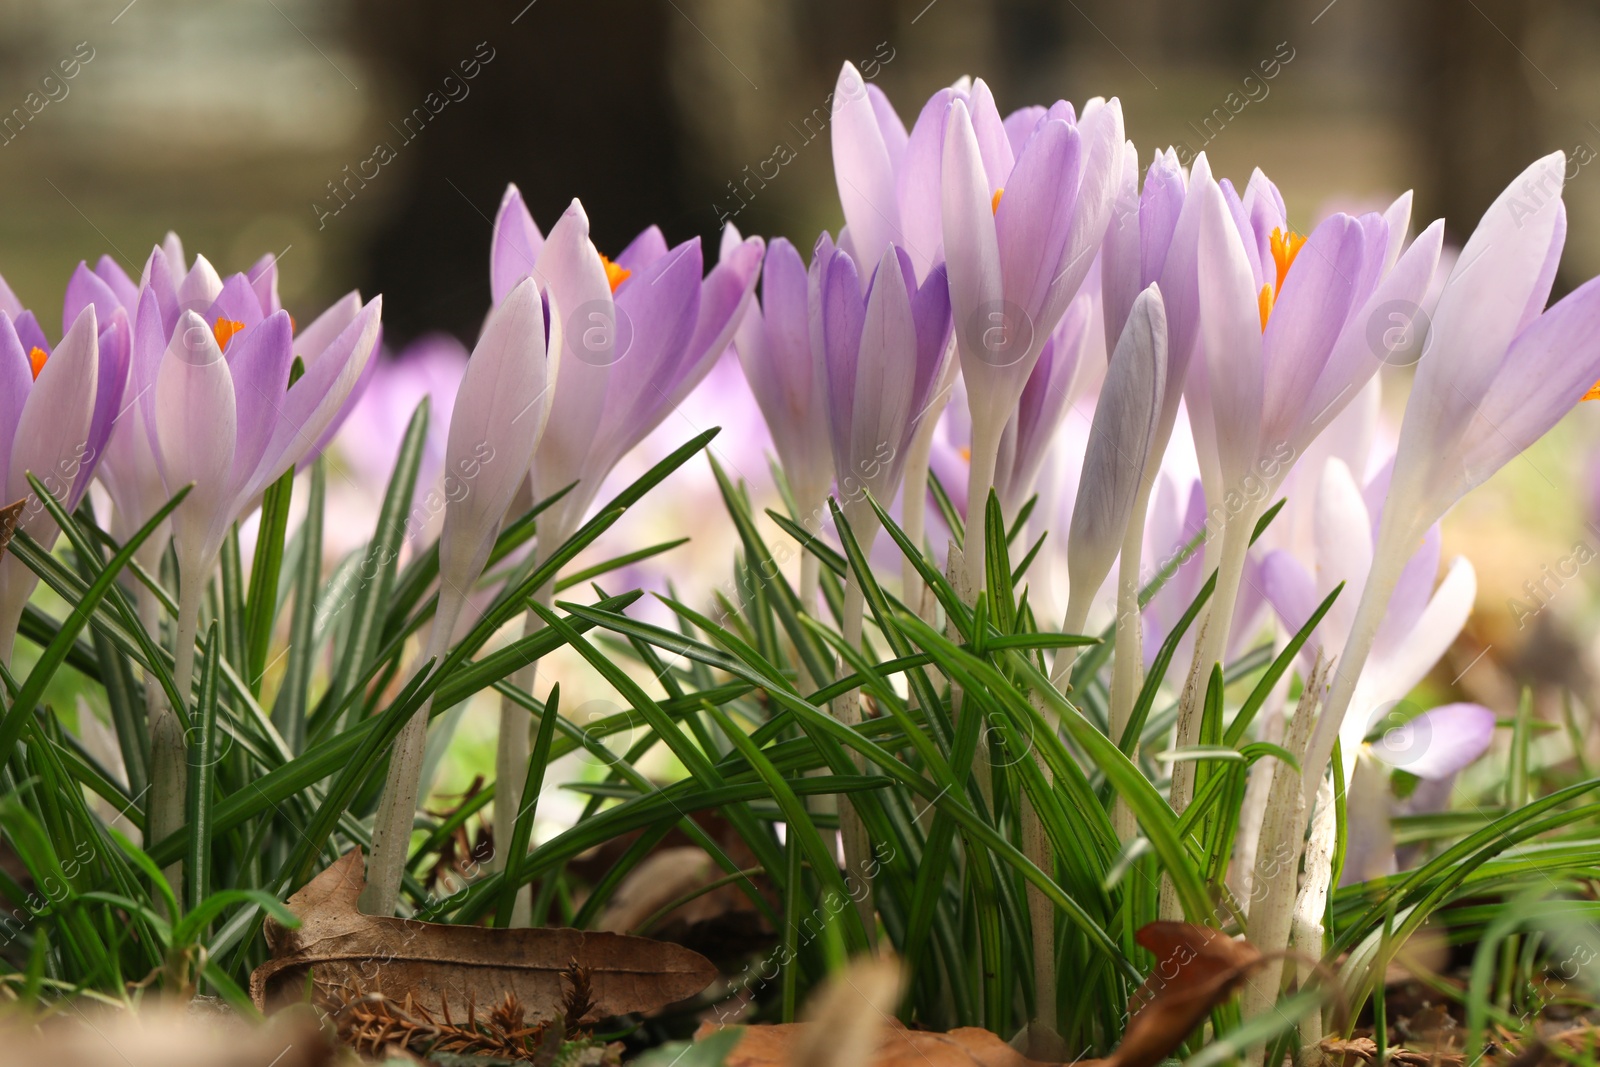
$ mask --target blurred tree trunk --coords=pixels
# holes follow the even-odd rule
[[[614,0],[528,0],[469,0],[446,4],[424,0],[357,0],[350,38],[372,51],[371,59],[389,78],[388,92],[373,104],[378,135],[393,137],[406,186],[368,241],[362,289],[385,294],[385,328],[393,344],[430,329],[445,328],[472,342],[489,305],[488,260],[490,225],[507,182],[516,182],[546,234],[575,195],[582,198],[598,248],[613,255],[650,222],[671,220],[683,213],[677,116],[668,80],[666,18],[675,17],[667,4]],[[495,50],[462,99],[450,102],[409,144],[383,132],[422,102],[479,49],[480,42]]]
[[[1411,46],[1409,112],[1424,174],[1412,218],[1422,221],[1444,216],[1450,240],[1459,244],[1470,234],[1487,207],[1512,178],[1544,150],[1537,93],[1553,88],[1525,55],[1534,6],[1521,0],[1413,0],[1408,9]]]

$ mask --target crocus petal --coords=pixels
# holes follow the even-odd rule
[[[1104,309],[1104,324],[1108,348],[1114,348],[1134,299],[1148,281],[1141,277],[1142,225],[1136,156],[1131,150],[1124,154],[1110,219],[1101,252],[1102,297]]]
[[[1495,713],[1487,707],[1471,703],[1458,703],[1437,707],[1387,731],[1369,745],[1372,758],[1425,779],[1439,779],[1454,774],[1481,756],[1491,743],[1496,722]]]
[[[855,251],[863,262],[876,263],[889,245],[902,243],[895,175],[887,144],[862,77],[853,64],[845,62],[838,77],[831,103],[833,116],[831,136],[835,175],[843,211]]]
[[[1264,380],[1262,427],[1268,444],[1287,443],[1286,435],[1325,366],[1357,299],[1357,284],[1362,273],[1365,233],[1355,219],[1338,213],[1325,220],[1307,240],[1286,277],[1261,338]]]
[[[1005,320],[1018,317],[1003,307],[1000,256],[990,192],[971,119],[962,100],[952,101],[947,118],[942,172],[944,237],[953,316],[962,366],[975,419],[980,416],[998,427],[997,419],[1011,406],[1005,395],[995,395],[1005,378],[996,362],[1017,362],[1023,358],[1021,333],[1031,334],[1032,323]],[[1031,365],[1021,370],[1018,390]]]
[[[665,236],[658,226],[651,225],[639,233],[616,258],[615,262],[620,266],[631,271],[641,271],[669,253],[670,249]]]
[[[1081,147],[1078,132],[1063,122],[1048,119],[1031,138],[1008,179],[1003,197],[993,212],[1001,269],[1002,286],[1008,300],[1018,304],[1032,325],[1034,351],[1023,359],[1030,364],[1024,376],[1060,317],[1047,318],[1046,298],[1059,272],[1061,251],[1075,222],[1074,211],[1081,164]]]
[[[1215,448],[1223,485],[1233,490],[1252,469],[1258,456],[1259,428],[1263,392],[1262,340],[1256,290],[1245,251],[1230,217],[1221,191],[1213,185],[1194,191],[1205,205],[1201,216],[1198,248],[1200,313],[1212,427],[1216,435]]]
[[[1383,264],[1385,271],[1391,269],[1398,261],[1409,233],[1412,209],[1413,192],[1408,189],[1383,212],[1383,220],[1386,226],[1387,242]]]
[[[1121,172],[1121,160],[1126,144],[1120,101],[1113,98],[1093,108],[1086,105],[1083,119],[1077,128],[1082,138],[1080,175],[1073,205],[1072,223],[1049,284],[1049,294],[1041,319],[1041,329],[1047,332],[1052,329],[1066,305],[1076,294],[1093,265],[1093,260],[1105,234]]]
[[[76,509],[105,455],[107,443],[116,420],[122,411],[123,399],[128,376],[131,342],[127,310],[117,305],[97,339],[98,372],[94,407],[84,455],[66,502],[69,510]]]
[[[1416,687],[1456,640],[1472,611],[1477,591],[1475,569],[1465,557],[1456,557],[1428,604],[1403,640],[1374,652],[1359,688],[1377,701],[1399,700]],[[1366,675],[1372,675],[1370,684]]]
[[[1172,425],[1182,393],[1179,387],[1186,381],[1188,365],[1197,342],[1200,321],[1198,247],[1204,191],[1215,186],[1206,156],[1202,151],[1191,165],[1188,191],[1178,215],[1167,254],[1157,277],[1167,312],[1169,329],[1169,383],[1173,386],[1167,390],[1163,420],[1166,425]]]
[[[1360,489],[1346,464],[1335,457],[1325,463],[1317,487],[1313,528],[1318,578],[1319,600],[1341,581],[1347,586],[1330,609],[1322,626],[1325,650],[1337,655],[1343,648],[1350,631],[1361,588],[1371,567],[1373,547],[1371,522]]]
[[[966,98],[966,105],[970,115],[976,141],[989,188],[989,195],[1003,187],[1015,164],[1015,157],[991,90],[983,78],[974,79]]]
[[[1425,413],[1444,423],[1464,421],[1471,406],[1485,396],[1541,282],[1542,271],[1550,255],[1562,209],[1560,198],[1566,157],[1557,151],[1535,162],[1493,202],[1464,247],[1433,313],[1432,329],[1418,367],[1414,390],[1438,402]]]
[[[356,320],[363,306],[359,292],[352,290],[328,308],[309,325],[299,330],[295,338],[295,351],[309,364],[313,361]]]
[[[851,464],[850,453],[856,396],[856,374],[862,340],[865,306],[855,265],[846,253],[835,251],[822,260],[819,300],[820,335],[827,383],[830,433],[836,472],[842,489]]]
[[[9,314],[0,309],[0,494],[5,494],[8,488],[6,478],[15,432],[33,384],[31,363],[12,325]],[[12,500],[8,495],[5,502],[11,504]]]
[[[949,104],[954,97],[952,90],[944,89],[937,92],[927,101],[913,126],[898,174],[896,188],[905,249],[911,257],[919,278],[924,278],[933,265],[943,259],[942,202],[942,167],[944,134]]]
[[[715,361],[726,349],[742,315],[753,302],[754,285],[763,259],[765,244],[760,237],[752,237],[745,240],[710,271],[702,282],[699,306],[694,332],[688,341],[679,367],[665,391],[659,414],[662,418],[675,407],[703,380]]]
[[[180,311],[204,311],[213,304],[222,291],[223,283],[219,274],[204,256],[197,256],[194,265],[183,278],[177,289],[178,306]]]
[[[866,92],[890,159],[891,167],[897,171],[903,163],[904,155],[909,140],[907,130],[887,96],[876,84],[867,83]]]
[[[87,304],[43,366],[29,393],[17,423],[9,458],[5,497],[8,502],[34,495],[25,475],[31,472],[52,495],[65,501],[85,456],[97,390],[98,368],[98,331],[94,306]],[[41,506],[26,508],[18,525],[48,546],[56,533],[55,524]]]
[[[23,312],[24,308],[20,301],[15,295],[8,283],[0,276],[0,313],[4,313],[8,318],[13,320]]]
[[[520,280],[535,272],[544,240],[516,185],[509,184],[503,196],[492,231],[490,259],[490,277],[492,297],[495,304],[501,303]]]
[[[1020,156],[1024,145],[1047,113],[1047,108],[1037,105],[1030,105],[1018,109],[1005,117],[1003,125],[1014,156]]]
[[[893,496],[910,423],[915,383],[916,334],[908,289],[903,279],[900,249],[890,247],[880,261],[869,288],[853,382],[855,393],[845,455],[834,457],[842,491],[848,500],[852,495],[850,481],[866,486],[886,505]]]
[[[1152,285],[1136,298],[1127,325],[1112,356],[1094,416],[1069,531],[1068,548],[1069,577],[1074,591],[1099,589],[1120,548],[1141,485],[1162,406],[1166,374],[1167,331],[1160,289]]]
[[[1286,550],[1273,550],[1263,558],[1259,572],[1264,594],[1288,632],[1297,634],[1315,610],[1319,602],[1315,581],[1302,563]],[[1306,647],[1321,646],[1315,633]]]
[[[292,330],[287,312],[280,311],[237,337],[229,344],[226,356],[237,404],[237,435],[230,485],[235,488],[243,486],[251,480],[272,438],[286,394],[293,355]]]
[[[234,274],[225,279],[221,292],[211,306],[203,311],[203,318],[215,325],[220,318],[239,323],[245,328],[253,327],[264,319],[258,295],[246,275]],[[231,342],[224,347],[225,354],[232,358],[232,346]]]
[[[62,330],[64,334],[78,318],[84,307],[92,303],[96,309],[97,322],[109,324],[113,313],[122,303],[110,286],[80,261],[68,283],[63,304]]]
[[[305,374],[284,394],[273,436],[258,466],[243,489],[241,505],[315,449],[330,421],[336,416],[374,353],[380,329],[382,299],[379,295],[362,308],[356,319],[308,366]]]
[[[196,311],[184,311],[161,362],[154,389],[156,416],[154,427],[157,448],[162,456],[169,494],[191,483],[195,488],[172,515],[173,534],[181,565],[207,566],[221,538],[212,531],[227,524],[231,516],[224,518],[224,490],[232,465],[236,439],[236,403],[231,374],[209,327]]]
[[[643,436],[637,430],[653,428],[654,421],[643,427],[666,401],[682,367],[682,362],[700,312],[702,260],[698,238],[694,238],[628,281],[617,293],[618,318],[630,322],[633,336],[632,345],[615,368],[607,391],[598,448],[585,469],[601,472]]]
[[[544,310],[535,280],[526,277],[492,310],[468,364],[455,400],[446,450],[447,507],[439,545],[441,585],[465,592],[482,572],[503,517],[524,480],[552,402],[546,356]],[[464,488],[451,494],[451,478]]]
[[[257,298],[262,316],[270,315],[282,309],[278,286],[279,273],[276,253],[264,255],[245,273]]]
[[[1347,842],[1341,884],[1348,885],[1383,877],[1396,871],[1395,842],[1392,827],[1393,794],[1387,768],[1358,749],[1347,758],[1350,780],[1346,793]]]

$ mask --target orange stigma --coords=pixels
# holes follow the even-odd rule
[[[1598,381],[1582,396],[1581,401],[1600,400],[1600,381]],[[36,348],[33,352],[39,352]]]
[[[1274,228],[1270,236],[1270,248],[1276,267],[1276,278],[1275,291],[1281,292],[1285,277],[1300,251],[1306,243],[1306,237],[1292,230],[1286,232],[1280,228]]]
[[[1270,235],[1270,247],[1276,270],[1275,281],[1264,284],[1258,295],[1258,306],[1263,332],[1266,328],[1277,297],[1281,293],[1287,273],[1308,238],[1291,230],[1286,233],[1282,228],[1275,227]]]
[[[632,273],[631,269],[623,268],[602,255],[601,258],[611,292],[615,293],[622,283],[630,277]]]
[[[964,446],[958,451],[963,461],[970,463],[971,459],[971,448]]]
[[[28,353],[33,380],[37,380],[48,358],[48,353],[35,345]]]
[[[213,326],[213,333],[219,349],[225,350],[232,337],[244,329],[244,322],[219,317]]]
[[[992,214],[997,214],[999,203],[1000,203],[1004,192],[1004,187],[995,190],[991,202],[991,206]]]

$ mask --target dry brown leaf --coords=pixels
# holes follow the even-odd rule
[[[25,498],[0,508],[0,553],[3,553],[10,543],[18,526],[27,501]]]
[[[893,1014],[902,992],[900,961],[890,957],[861,957],[833,976],[810,998],[806,1020],[814,1024],[797,1038],[790,1057],[791,1067],[869,1067],[887,1026],[895,1021]]]
[[[988,1030],[972,1027],[941,1033],[907,1030],[897,1022],[883,1029],[875,1055],[869,1061],[869,1067],[1055,1067],[1026,1058]],[[794,1050],[819,1023],[784,1024],[746,1026],[739,1042],[726,1058],[725,1067],[792,1067]],[[695,1036],[700,1041],[721,1027],[708,1021]],[[1080,1060],[1073,1067],[1098,1067],[1106,1061]]]
[[[1110,1067],[1151,1067],[1165,1059],[1208,1016],[1212,1009],[1227,1001],[1265,962],[1260,952],[1247,941],[1229,937],[1215,928],[1176,922],[1156,922],[1141,928],[1135,938],[1155,955],[1158,962],[1132,1001],[1137,1005],[1119,1046],[1106,1061]]]
[[[697,994],[715,978],[715,969],[705,958],[682,947],[643,938],[568,929],[497,929],[437,924],[360,913],[355,903],[364,885],[363,854],[353,849],[291,897],[287,904],[303,925],[291,931],[268,920],[266,934],[274,957],[251,974],[251,996],[259,1007],[301,998],[309,975],[316,1001],[337,1006],[360,997],[383,997],[443,1017],[448,1010],[458,1016],[502,1002],[509,995],[526,1008],[530,1026],[557,1016],[565,994],[562,972],[575,965],[588,974],[592,1019],[654,1010]]]

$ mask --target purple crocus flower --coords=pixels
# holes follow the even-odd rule
[[[1344,581],[1346,591],[1337,599],[1302,652],[1307,667],[1319,653],[1325,662],[1343,656],[1356,615],[1356,598],[1347,595],[1366,581],[1374,559],[1374,527],[1364,493],[1343,461],[1328,459],[1317,487],[1313,525],[1314,559],[1301,559],[1281,548],[1265,555],[1260,572],[1264,592],[1285,628],[1296,633],[1337,584]],[[1475,571],[1464,556],[1454,559],[1435,589],[1441,558],[1438,524],[1429,528],[1407,563],[1389,604],[1374,653],[1366,659],[1354,704],[1363,714],[1348,716],[1342,735],[1345,751],[1355,752],[1382,710],[1404,699],[1443,656],[1465,625],[1476,596]]]
[[[127,361],[128,337],[126,314],[110,315],[102,333],[95,307],[83,307],[71,320],[60,344],[51,349],[30,312],[23,311],[5,284],[0,281],[0,488],[5,502],[25,501],[17,526],[49,550],[60,531],[26,480],[30,473],[69,510],[77,506],[100,459],[121,394],[120,372]],[[0,555],[0,664],[9,666],[20,618],[38,577],[12,554]],[[102,373],[102,363],[111,365],[111,374]]]
[[[1395,873],[1398,868],[1392,819],[1403,806],[1395,797],[1391,783],[1392,771],[1399,768],[1421,780],[1407,807],[1413,813],[1444,809],[1456,774],[1484,754],[1491,742],[1497,719],[1493,710],[1475,703],[1455,703],[1436,707],[1383,730],[1377,738],[1351,749],[1353,770],[1346,796],[1346,850],[1340,885],[1354,884]]]
[[[894,245],[887,249],[863,289],[855,261],[824,234],[816,244],[813,267],[819,283],[819,308],[829,430],[840,503],[864,551],[870,548],[879,524],[867,500],[868,492],[886,507],[896,496],[911,440],[936,390],[950,332],[949,295],[943,267],[935,267],[919,287],[908,254]]]
[[[1564,244],[1567,218],[1561,196],[1566,164],[1564,153],[1555,152],[1531,164],[1490,206],[1463,250],[1435,308],[1406,411],[1371,568],[1326,704],[1307,751],[1307,783],[1320,779],[1358,688],[1363,669],[1417,538],[1461,497],[1538,439],[1579,402],[1600,375],[1600,279],[1592,279],[1549,308],[1545,308]]]
[[[947,104],[941,163],[941,215],[955,335],[974,428],[968,498],[978,507],[993,483],[1000,439],[1048,338],[1090,269],[1103,237],[1125,146],[1118,101],[1091,101],[1079,123],[1070,104],[1060,101],[1036,118],[1019,152],[1014,155],[1009,135],[993,137],[994,118],[957,97]],[[984,552],[981,523],[968,530],[967,564],[970,587],[980,587]]]
[[[589,239],[589,220],[576,199],[544,239],[515,186],[505,194],[495,225],[490,278],[497,298],[522,277],[531,275],[561,314],[566,349],[549,424],[533,466],[535,494],[542,497],[576,481],[579,485],[549,512],[550,550],[575,528],[612,466],[670,414],[726,349],[754,288],[764,248],[761,238],[747,239],[702,277],[703,259],[698,237],[670,249],[657,226],[644,230],[612,262],[601,255]]]
[[[826,381],[821,360],[816,358],[810,309],[810,287],[807,269],[797,250],[786,240],[778,237],[769,244],[763,264],[760,301],[749,305],[734,336],[734,345],[745,377],[765,419],[784,475],[803,521],[811,528],[820,527],[823,505],[835,473],[829,435]]]

